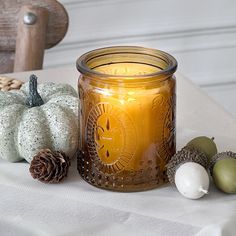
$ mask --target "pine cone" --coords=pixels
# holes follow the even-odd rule
[[[68,158],[65,154],[66,153],[60,152],[58,151],[54,152],[49,149],[43,149],[35,156],[34,156],[30,166],[29,170],[33,178],[45,183],[57,183],[63,180],[67,175],[70,164],[69,156]]]

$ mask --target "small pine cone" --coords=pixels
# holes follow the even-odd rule
[[[37,155],[33,157],[29,170],[33,178],[45,183],[57,183],[63,180],[67,175],[70,164],[69,156],[68,158],[65,154],[66,153],[60,152],[58,151],[54,152],[49,149],[42,149]]]
[[[184,148],[176,153],[171,159],[167,165],[167,174],[169,181],[171,184],[175,184],[175,175],[176,171],[180,166],[181,165],[187,162],[193,162],[197,163],[201,165],[205,168],[207,169],[209,164],[207,156],[205,154],[194,149],[190,149],[186,147],[184,147]]]

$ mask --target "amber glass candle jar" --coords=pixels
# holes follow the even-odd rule
[[[77,68],[81,74],[78,83],[79,95],[81,104],[80,115],[80,144],[78,158],[78,170],[83,179],[95,186],[107,189],[121,191],[136,191],[154,188],[166,182],[166,165],[170,158],[175,152],[175,110],[176,102],[174,73],[177,67],[177,62],[172,56],[162,51],[138,47],[110,47],[91,51],[81,56],[77,61]]]

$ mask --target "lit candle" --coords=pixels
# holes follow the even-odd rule
[[[78,169],[82,177],[87,181],[95,186],[122,191],[133,191],[153,188],[167,181],[166,174],[166,165],[169,159],[175,152],[175,80],[173,76],[177,66],[174,58],[167,54],[159,51],[134,47],[117,47],[113,48],[100,49],[86,54],[79,59],[77,65],[79,70],[82,74],[79,81],[79,89],[81,105],[81,113],[80,117],[81,127],[80,154],[78,158]]]

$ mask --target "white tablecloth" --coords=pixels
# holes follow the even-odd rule
[[[32,179],[28,171],[29,163],[10,163],[0,160],[0,236],[23,236],[45,235],[50,236],[107,235],[162,235],[166,236],[175,235],[194,235],[201,236],[236,235],[236,195],[227,195],[218,191],[212,184],[209,195],[199,200],[190,200],[183,198],[172,186],[165,186],[157,189],[144,192],[122,193],[101,190],[89,185],[81,179],[76,170],[76,161],[74,160],[67,179],[63,183],[55,185],[46,185]],[[177,120],[178,126],[177,133],[178,147],[183,146],[188,140],[197,135],[206,135],[215,137],[220,150],[236,150],[236,121],[219,106],[212,101],[189,81],[177,73],[178,89],[177,95],[178,99]],[[58,70],[40,71],[36,72],[39,77],[40,81],[51,81],[66,82],[75,85],[78,75],[74,68],[66,68]],[[27,78],[28,73],[21,73],[13,75],[18,78]]]

